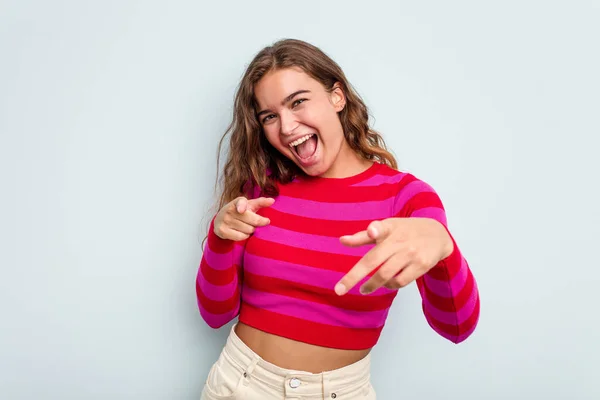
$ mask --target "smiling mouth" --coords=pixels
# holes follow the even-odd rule
[[[290,150],[291,148],[293,152],[300,160],[305,160],[313,156],[316,152],[318,141],[316,134],[312,133],[304,136],[300,138],[289,144]]]

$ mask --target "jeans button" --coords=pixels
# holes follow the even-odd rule
[[[297,378],[292,378],[289,383],[289,386],[292,388],[296,388],[300,386],[301,384],[300,380]]]

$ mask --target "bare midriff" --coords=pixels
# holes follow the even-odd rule
[[[244,343],[264,360],[281,368],[316,373],[338,369],[349,365],[361,360],[369,354],[370,349],[360,350],[347,350],[323,347],[297,341],[265,332],[239,322],[235,328],[236,334]]]

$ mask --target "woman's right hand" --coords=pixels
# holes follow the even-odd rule
[[[244,197],[238,197],[227,204],[220,210],[215,218],[214,225],[214,232],[218,237],[235,241],[245,240],[254,232],[256,227],[269,225],[270,220],[257,214],[257,211],[261,208],[271,206],[274,202],[273,198],[262,197],[249,200]]]

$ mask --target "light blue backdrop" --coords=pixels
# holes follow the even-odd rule
[[[321,47],[339,62],[372,111],[375,128],[382,132],[402,166],[433,185],[444,199],[451,227],[479,282],[482,304],[480,325],[473,337],[458,347],[436,335],[424,322],[415,285],[401,290],[374,356],[374,383],[381,399],[599,399],[600,389],[591,380],[599,377],[598,248],[599,229],[598,146],[600,8],[597,1],[410,2],[344,1],[261,2],[5,0],[0,3],[0,397],[4,399],[198,399],[205,375],[223,345],[229,326],[217,332],[205,326],[197,312],[194,287],[207,209],[212,205],[217,141],[229,122],[234,89],[247,63],[258,49],[282,37],[301,38]]]

